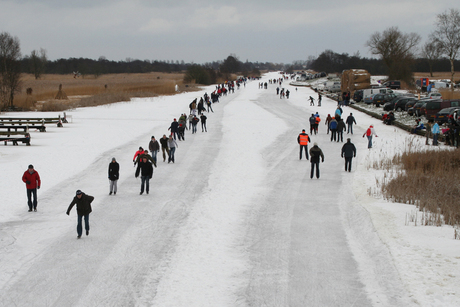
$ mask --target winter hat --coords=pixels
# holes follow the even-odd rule
[[[373,128],[373,125],[370,125],[370,128]]]
[[[155,138],[153,135],[151,138]]]
[[[317,146],[318,145],[317,142],[314,142],[314,146]]]
[[[116,158],[114,157],[113,156],[112,161],[116,161]]]
[[[143,148],[141,147],[139,147],[139,150],[143,150]]]
[[[76,193],[76,195],[80,195],[84,193],[80,190],[77,190]]]
[[[28,166],[28,169],[33,169],[34,168],[32,164]]]

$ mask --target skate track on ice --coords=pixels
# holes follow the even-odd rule
[[[257,81],[253,81],[221,100],[208,117],[208,132],[203,134],[199,123],[197,135],[186,132],[186,142],[178,142],[175,164],[164,163],[159,152],[158,165],[150,182],[150,195],[139,195],[140,180],[134,178],[132,155],[139,144],[146,144],[153,133],[158,138],[165,133],[169,123],[142,133],[131,141],[114,145],[112,149],[102,153],[85,169],[39,196],[43,212],[35,216],[25,213],[17,220],[2,226],[2,237],[14,238],[4,250],[0,301],[3,306],[409,306],[388,252],[379,239],[365,210],[354,203],[353,180],[366,144],[361,139],[364,127],[355,127],[354,143],[359,151],[351,173],[344,172],[344,161],[340,157],[341,143],[330,142],[324,124],[325,116],[335,110],[335,102],[324,98],[322,108],[307,106],[307,97],[314,94],[309,88],[295,91],[294,87],[283,85],[291,91],[291,99],[281,99],[275,93],[276,85],[269,85],[269,90],[257,89]],[[300,161],[296,139],[302,128],[309,130],[308,117],[317,110],[321,115],[319,134],[311,136],[312,142],[317,142],[325,154],[325,162],[320,164],[321,179],[310,179],[310,162],[305,160]],[[76,214],[74,209],[69,219],[64,213],[78,187],[96,198],[90,218],[91,235],[76,241]],[[117,157],[121,170],[118,196],[108,196],[107,166],[112,156]],[[40,244],[40,254],[28,253],[27,244]],[[39,238],[43,231],[47,234],[44,239]]]

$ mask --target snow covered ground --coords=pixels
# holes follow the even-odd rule
[[[0,306],[460,306],[460,241],[454,240],[452,227],[405,226],[406,215],[415,209],[412,205],[389,203],[381,199],[378,186],[385,174],[371,166],[408,146],[424,149],[424,140],[351,109],[344,108],[345,117],[352,111],[357,122],[352,140],[358,151],[351,174],[344,171],[344,161],[339,157],[342,143],[330,142],[323,120],[336,109],[335,102],[324,97],[321,107],[310,107],[307,98],[316,94],[309,88],[282,85],[291,91],[290,99],[280,99],[276,94],[276,85],[269,85],[267,90],[258,88],[258,81],[253,81],[213,105],[214,113],[208,114],[208,132],[186,133],[185,142],[179,142],[175,163],[168,164],[160,158],[152,180],[150,195],[139,195],[140,180],[135,178],[132,157],[139,146],[147,146],[152,134],[158,139],[167,132],[172,119],[187,111],[190,101],[213,90],[213,85],[201,91],[69,111],[73,121],[62,128],[49,126],[46,133],[32,132],[32,146],[0,146]],[[321,179],[309,179],[310,162],[298,158],[297,136],[303,128],[308,129],[308,117],[317,111],[323,119],[318,134],[310,136],[325,153],[325,162],[321,164]],[[77,188],[94,197],[90,236],[76,240],[76,211],[67,216],[65,212]],[[38,212],[28,213],[26,193],[21,177],[29,164],[33,164],[41,176],[42,186],[38,193]],[[108,196],[107,167],[113,156],[121,165],[117,196]],[[368,150],[362,135],[370,123],[377,127],[373,150]],[[46,116],[41,113],[9,113],[10,116]],[[264,76],[262,81],[280,77],[276,72]]]

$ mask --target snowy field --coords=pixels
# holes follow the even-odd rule
[[[200,91],[68,111],[73,121],[62,128],[49,125],[46,133],[32,132],[31,146],[0,146],[0,306],[460,306],[460,240],[455,240],[453,227],[405,226],[406,215],[414,210],[415,206],[385,202],[379,193],[378,182],[385,175],[371,166],[409,146],[425,150],[424,139],[390,126],[350,108],[344,108],[344,117],[352,112],[358,122],[351,137],[358,150],[351,173],[345,172],[340,153],[343,144],[330,141],[323,122],[328,114],[333,114],[337,103],[324,97],[321,107],[308,105],[307,97],[316,95],[310,88],[282,85],[291,91],[290,99],[281,99],[276,94],[276,85],[269,85],[267,90],[258,88],[258,81],[252,81],[213,105],[214,113],[208,114],[208,132],[187,133],[176,151],[176,164],[163,162],[160,153],[158,165],[150,182],[150,195],[139,195],[141,181],[135,178],[132,157],[139,146],[147,147],[152,135],[159,139],[167,130],[172,120],[188,110],[189,102],[213,90],[213,85]],[[310,179],[310,162],[299,158],[297,136],[303,128],[309,131],[308,117],[317,111],[322,117],[319,133],[310,137],[324,152],[325,162],[321,164],[321,179]],[[76,210],[68,216],[64,213],[78,188],[94,197],[90,236],[76,240]],[[20,179],[30,163],[41,175],[42,185],[38,193],[38,212],[28,212],[25,184]],[[107,168],[113,156],[121,164],[117,196],[109,196]],[[378,136],[371,151],[362,135],[372,123]],[[1,116],[56,116],[56,113],[9,113]],[[278,72],[264,75],[262,81],[279,77]]]

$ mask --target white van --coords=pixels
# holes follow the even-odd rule
[[[328,81],[324,83],[324,90],[328,91],[332,93],[333,92],[339,92],[341,89],[341,82],[339,81]]]
[[[364,89],[363,92],[363,101],[366,97],[367,98],[374,94],[379,93],[394,93],[392,92],[394,91],[389,88],[373,88],[369,89]]]

